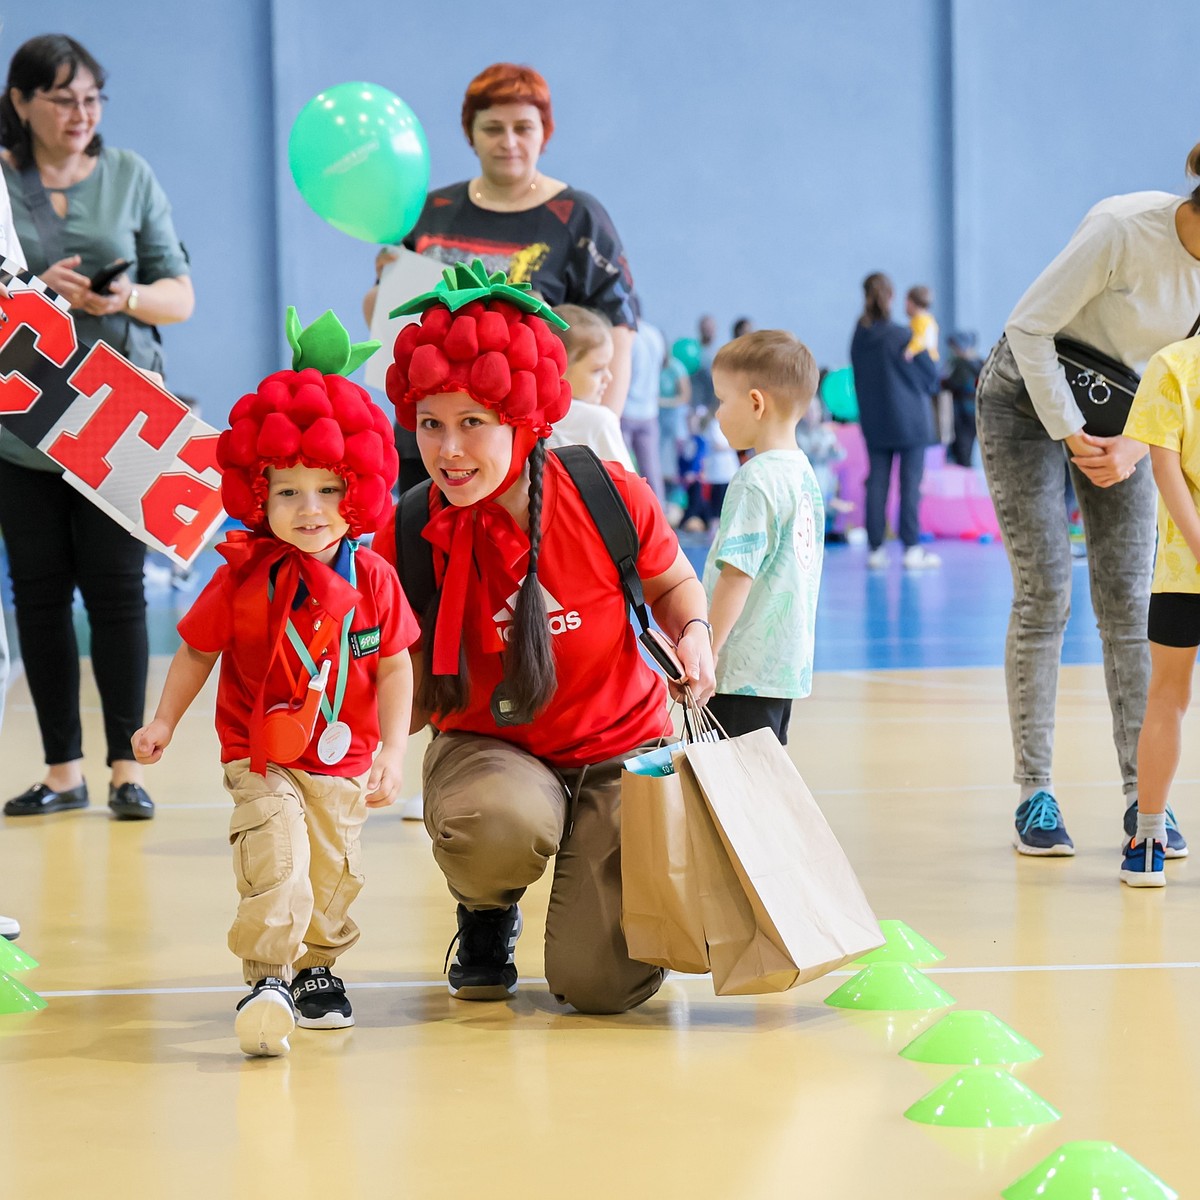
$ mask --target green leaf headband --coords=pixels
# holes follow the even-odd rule
[[[432,291],[422,294],[395,308],[388,315],[392,318],[422,313],[437,305],[442,305],[452,312],[474,301],[503,300],[524,311],[538,316],[561,329],[569,328],[568,323],[560,317],[544,302],[531,294],[532,288],[528,282],[511,284],[502,270],[489,275],[482,260],[476,258],[471,265],[460,263],[443,271],[443,278]]]

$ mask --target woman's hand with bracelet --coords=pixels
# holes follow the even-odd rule
[[[711,639],[713,630],[704,617],[696,617],[687,620],[681,630],[676,645],[676,652],[684,668],[692,695],[700,706],[706,704],[715,692],[715,664]]]

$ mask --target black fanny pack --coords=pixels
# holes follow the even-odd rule
[[[1087,345],[1070,339],[1059,337],[1054,342],[1059,361],[1064,369],[1066,380],[1085,422],[1084,431],[1095,436],[1114,437],[1122,434],[1141,377],[1125,365]]]

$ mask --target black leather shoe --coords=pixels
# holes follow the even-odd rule
[[[86,780],[77,787],[58,792],[52,790],[44,784],[36,784],[20,795],[7,801],[3,809],[5,816],[19,816],[47,814],[61,811],[88,807],[89,801]]]
[[[119,820],[146,820],[154,817],[154,805],[144,788],[134,783],[126,783],[119,786],[109,784],[108,806]]]

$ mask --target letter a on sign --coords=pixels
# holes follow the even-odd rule
[[[63,466],[66,481],[139,539],[186,567],[218,529],[224,517],[220,502],[220,473],[214,456],[218,432],[195,417],[182,402],[151,380],[107,344],[81,345],[67,303],[36,276],[0,256],[0,280],[11,294],[0,306],[0,427]]]

